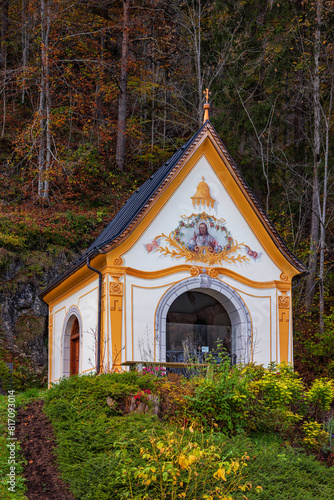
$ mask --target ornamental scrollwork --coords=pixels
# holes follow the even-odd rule
[[[123,261],[122,257],[116,257],[114,260],[113,264],[117,266],[121,266],[123,265]]]

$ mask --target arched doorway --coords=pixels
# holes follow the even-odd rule
[[[217,325],[213,320],[211,327],[217,326],[222,328],[226,327],[226,335],[228,335],[228,326],[230,329],[231,340],[229,345],[232,361],[238,363],[247,363],[252,360],[251,346],[252,336],[252,328],[251,317],[245,304],[238,292],[225,283],[217,279],[212,278],[206,274],[201,274],[198,276],[189,278],[181,281],[172,286],[162,297],[157,307],[155,319],[155,333],[156,359],[160,361],[167,361],[167,341],[168,347],[172,347],[173,337],[166,331],[171,329],[169,324],[173,323],[173,318],[172,314],[176,313],[180,305],[185,303],[185,297],[189,297],[186,292],[196,293],[201,293],[197,297],[202,305],[202,309],[206,309],[205,304],[208,307],[218,308],[219,304],[224,308],[219,310],[220,320]],[[176,299],[185,293],[178,303]],[[214,303],[209,297],[215,299]],[[185,313],[184,308],[180,313]],[[195,326],[196,320],[192,322]],[[201,320],[200,316],[197,321]],[[179,335],[182,338],[181,332]]]
[[[64,323],[64,327],[62,337],[62,377],[68,377],[74,374],[78,374],[80,371],[80,366],[82,323],[80,311],[76,306],[72,306],[68,311]]]
[[[200,291],[190,290],[179,295],[171,305],[167,313],[166,328],[166,361],[171,362],[182,362],[195,361],[204,362],[208,356],[214,357],[220,362],[223,348],[232,359],[232,348],[231,321],[225,309],[219,301],[204,291]]]
[[[79,350],[80,342],[79,327],[79,323],[76,317],[72,326],[70,340],[70,375],[77,375],[79,372]]]

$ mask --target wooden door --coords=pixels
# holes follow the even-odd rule
[[[75,319],[72,328],[71,332],[70,347],[70,375],[77,375],[79,372],[79,343],[80,339],[79,332],[79,324],[77,319]]]

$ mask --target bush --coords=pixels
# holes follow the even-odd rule
[[[248,427],[248,410],[254,395],[250,392],[247,380],[241,376],[239,371],[232,371],[229,369],[219,373],[211,380],[205,378],[201,379],[193,397],[189,397],[189,411],[192,417],[203,425],[215,426],[224,432],[230,432],[234,433]]]
[[[248,491],[253,488],[251,482],[244,482],[243,471],[249,458],[246,453],[239,459],[232,459],[228,460],[224,453],[224,444],[214,444],[211,436],[207,436],[201,431],[196,432],[193,428],[184,429],[166,430],[162,435],[150,437],[149,446],[142,447],[137,451],[143,464],[134,466],[132,458],[123,447],[117,454],[122,458],[122,474],[127,480],[129,491],[124,493],[123,497],[133,500],[172,499],[182,498],[189,499],[195,498],[224,500],[228,499],[232,500],[231,493],[238,491]],[[256,489],[260,491],[261,487],[257,485]]]
[[[269,370],[266,370],[261,378],[251,383],[251,390],[256,396],[257,404],[253,405],[253,420],[256,425],[256,430],[275,430],[285,433],[292,430],[293,426],[301,420],[302,416],[294,411],[297,407],[302,414],[305,412],[305,405],[303,401],[303,383],[287,364],[282,364],[275,367],[271,366]]]
[[[313,412],[316,419],[320,416],[321,417],[323,413],[329,410],[334,399],[334,388],[333,381],[329,380],[321,379],[315,379],[310,388],[306,393],[306,397],[308,401],[313,407]]]
[[[305,422],[302,427],[304,434],[303,442],[304,442],[306,448],[312,451],[317,452],[328,442],[329,438],[329,434],[323,430],[322,425],[316,422]]]
[[[156,387],[156,390],[159,397],[160,405],[160,415],[163,419],[176,424],[183,425],[192,418],[189,409],[189,402],[188,397],[193,395],[196,384],[196,379],[187,379],[175,374],[169,374],[167,378],[165,377],[159,380]]]

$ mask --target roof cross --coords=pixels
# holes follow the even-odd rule
[[[209,96],[211,93],[207,87],[206,90],[203,91],[203,93],[205,96],[206,101],[204,105],[204,114],[203,125],[208,119],[209,121],[209,113],[210,105],[208,101],[209,100]]]
[[[210,94],[211,96],[211,91],[210,93],[208,88],[205,88],[207,89],[203,91],[203,94],[205,94],[206,102],[207,103],[208,103],[209,97]]]

